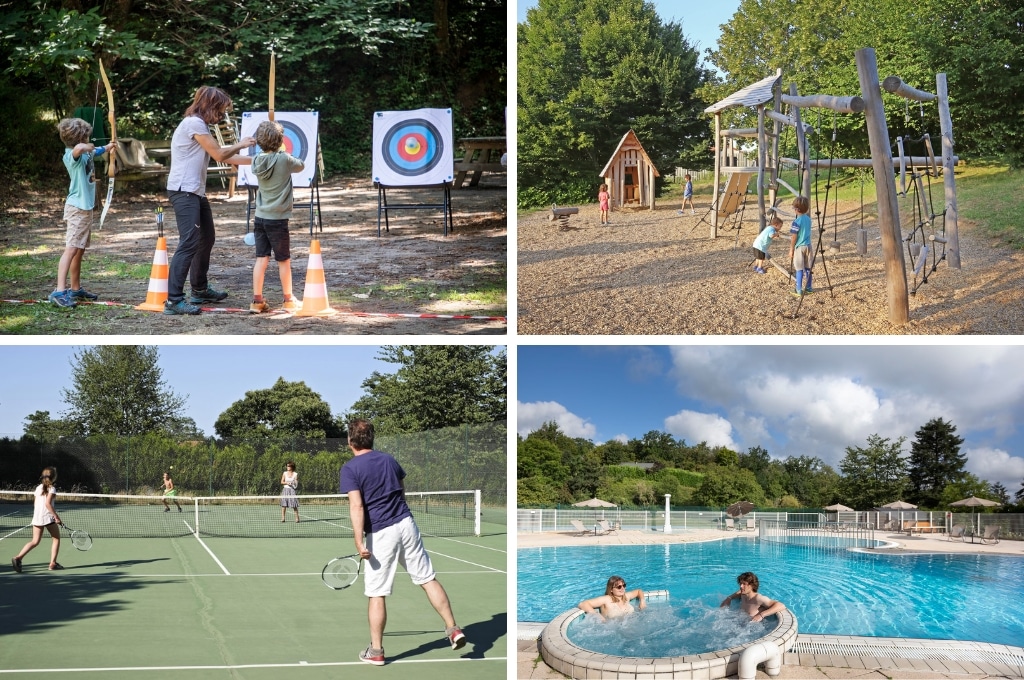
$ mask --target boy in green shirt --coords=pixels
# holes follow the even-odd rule
[[[253,273],[253,301],[250,306],[250,312],[257,313],[269,311],[271,306],[262,298],[264,277],[272,252],[278,264],[284,299],[283,310],[294,311],[301,309],[301,302],[292,295],[292,280],[290,262],[290,240],[288,226],[293,204],[292,180],[291,175],[303,169],[304,163],[283,150],[283,127],[274,121],[262,121],[257,129],[255,137],[261,151],[252,161],[252,172],[256,175],[259,187],[256,196],[256,214],[254,222],[256,257]]]
[[[66,225],[66,248],[59,261],[56,289],[47,297],[50,302],[61,307],[76,307],[76,299],[96,300],[99,296],[83,289],[80,279],[81,264],[86,248],[90,245],[94,210],[96,202],[94,157],[111,150],[116,141],[98,148],[88,141],[93,127],[85,120],[78,118],[66,118],[58,123],[58,133],[66,148],[63,157],[63,162],[70,176],[70,189],[65,203],[64,218]],[[70,288],[65,287],[70,277]]]

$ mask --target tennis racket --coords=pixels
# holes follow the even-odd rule
[[[334,590],[343,590],[353,585],[357,581],[363,562],[358,553],[348,556],[340,557],[333,559],[323,568],[322,579],[325,585]]]
[[[60,525],[66,530],[70,532],[72,544],[75,548],[81,551],[87,551],[92,547],[93,543],[92,537],[85,530],[72,530],[63,523]]]

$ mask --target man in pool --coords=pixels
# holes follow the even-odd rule
[[[734,599],[740,600],[740,609],[751,617],[751,622],[761,621],[766,617],[785,610],[785,605],[758,593],[759,581],[756,575],[751,572],[745,572],[736,577],[739,585],[739,591],[723,599],[720,607],[728,607]]]

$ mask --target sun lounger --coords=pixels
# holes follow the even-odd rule
[[[574,519],[569,521],[570,523],[576,531],[576,535],[579,536],[584,535],[591,532],[591,530],[584,526],[580,520]]]
[[[953,526],[950,532],[947,537],[948,540],[953,541],[958,540],[964,542],[965,528],[963,525],[958,524]]]
[[[601,520],[598,522],[599,528],[599,532],[602,534],[607,534],[616,531],[617,527],[612,527],[607,520]]]
[[[735,520],[732,518],[728,518],[724,520],[724,526],[725,530],[735,530]]]
[[[984,528],[984,533],[981,538],[982,544],[997,544],[999,541],[999,534],[1000,526],[996,525],[989,525]]]

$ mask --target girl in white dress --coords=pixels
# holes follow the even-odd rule
[[[33,534],[32,538],[12,560],[12,565],[16,572],[22,573],[22,558],[40,543],[44,527],[52,537],[51,557],[48,570],[60,570],[65,568],[57,562],[60,544],[60,537],[59,528],[61,521],[54,507],[53,502],[56,495],[54,484],[57,477],[56,467],[48,467],[43,470],[41,477],[41,482],[34,491],[35,498],[32,525]]]
[[[286,463],[286,469],[281,476],[282,491],[280,505],[281,503],[281,522],[285,521],[287,508],[293,508],[296,522],[300,522],[297,496],[298,476],[296,471],[294,462],[290,461]]]

